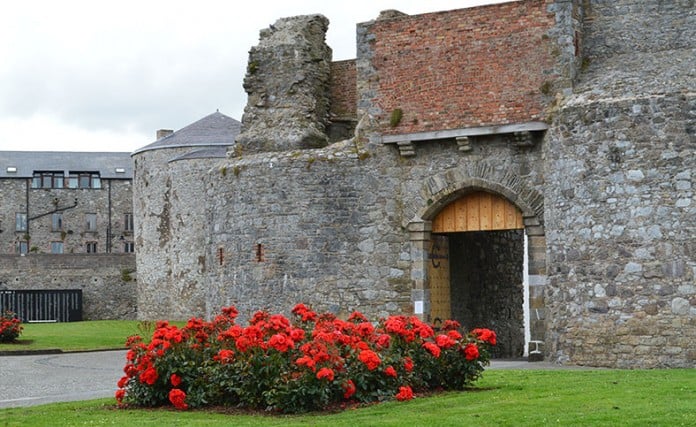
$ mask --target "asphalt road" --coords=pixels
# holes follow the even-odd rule
[[[114,351],[18,356],[0,356],[0,408],[21,407],[51,403],[93,399],[105,397],[113,397],[117,388],[116,383],[123,374],[123,367],[125,363],[125,350]],[[545,362],[530,363],[525,360],[493,360],[489,369],[570,369]]]
[[[0,408],[29,406],[49,403],[93,399],[105,397],[113,397],[117,388],[116,383],[123,374],[123,367],[125,363],[125,350],[113,351],[19,356],[0,356]]]

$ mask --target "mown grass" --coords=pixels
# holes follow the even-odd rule
[[[474,389],[465,392],[447,393],[417,398],[408,402],[391,402],[346,410],[338,413],[295,416],[277,416],[258,414],[233,414],[201,410],[180,412],[169,409],[116,409],[112,399],[0,410],[0,426],[15,426],[139,425],[144,426],[321,426],[344,427],[369,426],[541,426],[549,425],[578,426],[610,425],[615,426],[696,426],[696,369],[675,369],[671,370],[599,370],[595,371],[557,370],[487,370]]]
[[[131,335],[138,334],[149,337],[153,330],[153,324],[149,322],[114,320],[103,320],[99,321],[89,321],[58,323],[27,323],[23,324],[24,329],[17,342],[0,344],[0,352],[13,352],[43,350],[77,351],[115,349],[123,349],[126,338]]]

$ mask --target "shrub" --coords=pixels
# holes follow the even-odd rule
[[[11,342],[15,341],[20,335],[23,329],[20,319],[18,319],[14,313],[10,311],[7,311],[0,316],[0,342],[4,343]]]
[[[487,329],[478,329],[463,335],[457,322],[447,321],[440,332],[414,316],[393,316],[374,324],[357,311],[344,321],[329,313],[319,315],[303,304],[298,304],[292,311],[292,320],[282,315],[260,311],[254,314],[246,327],[236,324],[237,310],[233,307],[224,308],[221,314],[209,322],[193,318],[181,329],[164,322],[159,322],[148,344],[139,335],[128,338],[125,374],[119,381],[116,396],[120,406],[152,406],[171,405],[181,410],[211,405],[229,405],[291,413],[321,410],[346,402],[372,402],[386,400],[409,400],[419,393],[435,389],[460,390],[477,380],[489,362],[488,345],[495,345],[495,333]]]

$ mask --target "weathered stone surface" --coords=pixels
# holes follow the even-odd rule
[[[259,44],[250,50],[247,71],[244,81],[244,88],[248,95],[248,101],[242,120],[242,132],[236,137],[242,152],[277,151],[323,147],[329,143],[325,128],[328,123],[331,51],[324,41],[329,22],[323,15],[309,15],[280,19],[268,28],[261,31]]]
[[[229,304],[238,306],[243,320],[260,308],[286,313],[298,301],[345,316],[356,308],[373,317],[405,312],[430,317],[431,293],[428,269],[433,220],[444,207],[471,191],[487,191],[504,197],[521,210],[528,243],[530,339],[543,341],[545,358],[559,363],[628,368],[694,366],[693,343],[696,339],[694,205],[695,134],[694,45],[694,27],[693,1],[545,1],[527,0],[461,12],[445,12],[413,17],[392,13],[358,27],[357,110],[361,118],[354,138],[315,149],[312,135],[323,133],[321,115],[299,118],[271,103],[291,100],[288,86],[308,61],[279,66],[288,56],[286,22],[262,33],[262,42],[251,54],[247,86],[251,93],[242,136],[229,158],[167,166],[171,171],[160,175],[163,161],[137,163],[149,202],[141,212],[142,255],[148,278],[139,290],[149,318],[185,313],[208,315]],[[520,232],[510,232],[503,237],[486,237],[455,248],[456,261],[464,265],[482,261],[457,276],[477,276],[482,285],[468,287],[496,318],[474,316],[456,289],[452,313],[471,323],[482,320],[502,327],[502,346],[514,354],[520,346],[519,311],[521,287],[515,278]],[[544,137],[524,145],[503,133],[468,138],[465,151],[454,137],[438,138],[438,131],[545,119],[550,123]],[[502,70],[512,62],[514,71],[487,79],[469,69]],[[411,24],[437,41],[418,44],[408,29]],[[401,122],[391,126],[386,116],[405,105]],[[384,134],[405,136],[400,145],[382,144]],[[322,27],[309,16],[296,32]],[[326,93],[301,92],[321,105]],[[414,142],[406,138],[418,131],[433,139]],[[302,125],[289,133],[278,118]],[[526,56],[510,62],[510,52],[523,52]],[[192,259],[204,259],[204,268],[194,268]],[[270,61],[276,49],[281,61]],[[177,264],[187,271],[173,274]],[[490,278],[493,269],[502,283]]]
[[[120,254],[91,254],[87,256],[78,254],[28,254],[24,256],[16,255],[0,255],[0,290],[66,290],[81,289],[83,297],[83,320],[136,319],[136,291],[137,275],[135,271],[135,254]],[[46,271],[50,271],[50,278],[47,278]]]

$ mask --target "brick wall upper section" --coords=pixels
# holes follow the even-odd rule
[[[331,73],[330,90],[331,100],[330,111],[332,118],[356,118],[357,97],[356,88],[356,69],[355,60],[345,60],[331,63]]]
[[[410,16],[392,12],[388,18],[361,24],[358,30],[358,78],[368,80],[361,88],[359,109],[366,108],[380,120],[382,134],[398,134],[542,120],[545,103],[548,99],[542,92],[548,93],[558,75],[557,63],[560,52],[555,48],[555,37],[550,37],[556,18],[550,6],[555,2],[549,0],[527,0],[488,6]],[[401,109],[404,114],[399,124],[393,128],[389,123],[392,110]]]

